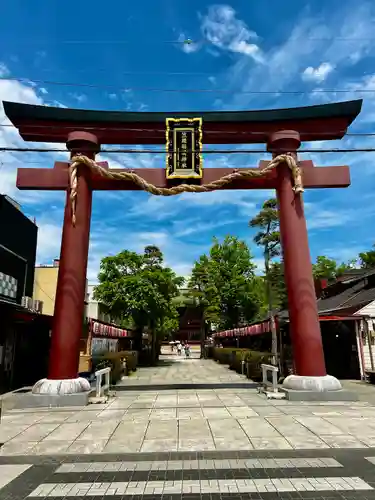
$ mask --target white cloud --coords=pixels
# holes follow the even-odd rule
[[[258,45],[252,41],[257,39],[257,34],[248,28],[245,22],[236,17],[236,11],[228,5],[214,5],[209,7],[207,15],[200,15],[201,21],[201,30],[203,35],[206,40],[216,47],[220,49],[249,56],[252,60],[258,63],[263,63],[264,59],[262,51]]]
[[[302,79],[306,81],[312,81],[320,83],[323,82],[334,69],[334,65],[333,65],[328,62],[324,62],[314,69],[311,65],[305,69],[302,74]]]
[[[85,94],[73,93],[69,93],[69,96],[73,99],[77,101],[78,103],[82,103],[87,101],[87,96]]]
[[[323,229],[327,229],[347,225],[347,224],[356,220],[356,216],[355,212],[350,212],[330,210],[326,210],[318,208],[315,205],[309,210],[305,203],[305,207],[307,208],[306,212],[307,224],[308,230]]]
[[[190,220],[185,218],[180,220],[173,222],[174,229],[174,236],[179,238],[198,233],[201,235],[205,235],[213,230],[223,226],[232,225],[239,221],[235,220],[227,219],[220,220],[212,222],[205,222],[200,219],[192,219]]]
[[[266,92],[300,89],[298,82],[303,71],[308,67],[317,69],[323,61],[335,68],[338,76],[342,70],[350,68],[359,61],[366,57],[375,56],[375,46],[373,42],[373,35],[375,27],[375,4],[371,2],[364,2],[357,8],[353,8],[353,3],[349,2],[339,11],[333,11],[323,18],[321,14],[313,16],[308,8],[302,10],[300,17],[294,20],[288,28],[288,37],[284,42],[267,50],[263,50],[263,56],[266,63],[255,66],[246,58],[240,58],[233,64],[223,76],[222,84],[242,91],[227,102],[223,109],[245,109],[254,100],[258,109],[264,107],[279,107],[281,98],[283,102],[282,107],[305,105],[306,96],[300,96],[270,95]],[[337,83],[338,88],[342,88],[343,82],[341,78]],[[338,100],[342,100],[344,96],[340,93]],[[329,23],[321,20],[329,18]],[[256,94],[261,91],[263,95]]]
[[[37,262],[40,264],[52,263],[53,258],[58,258],[60,254],[60,250],[62,229],[62,225],[51,222],[45,222],[43,221],[39,224],[37,220],[38,228],[37,255]]]

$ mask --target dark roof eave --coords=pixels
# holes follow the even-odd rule
[[[191,118],[199,116],[206,122],[254,122],[274,122],[293,120],[301,120],[343,118],[347,118],[347,127],[351,124],[361,111],[363,100],[353,100],[341,102],[302,107],[265,110],[243,111],[236,111],[170,112],[134,112],[89,110],[53,107],[18,103],[3,101],[5,113],[12,123],[16,126],[23,122],[56,122],[60,121],[67,122],[79,122],[104,124],[115,123],[165,123],[165,118],[177,116]]]

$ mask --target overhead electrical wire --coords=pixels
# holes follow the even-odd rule
[[[74,45],[107,45],[111,44],[116,45],[126,45],[131,44],[139,46],[142,45],[152,45],[152,46],[160,44],[171,45],[211,45],[217,48],[217,45],[211,41],[206,39],[201,39],[181,38],[177,40],[158,40],[153,38],[149,40],[142,38],[135,40],[115,40],[101,39],[81,40],[77,39],[57,40],[39,40],[34,38],[28,40],[16,39],[13,43],[18,45],[35,44],[33,45],[43,44],[44,46],[48,44],[53,45],[61,44]],[[324,41],[322,42],[333,41],[366,41],[375,40],[375,37],[338,37],[334,36],[320,37],[310,37],[291,37],[289,41],[307,41]],[[252,41],[261,41],[265,39],[260,36],[252,37]]]
[[[82,131],[90,130],[101,131],[105,131],[109,129],[114,132],[124,131],[125,132],[146,132],[165,133],[161,129],[153,128],[136,127],[132,126],[131,127],[125,126],[121,127],[115,126],[85,126],[79,125],[78,128]],[[263,136],[269,134],[270,130],[264,131],[243,131],[220,129],[222,130],[210,130],[208,135],[220,135],[225,134],[253,136],[261,135]],[[77,125],[62,125],[64,124],[48,125],[40,124],[36,123],[28,126],[33,129],[42,128],[66,130],[77,130]],[[375,136],[375,132],[347,132],[344,137],[368,137]],[[332,134],[328,132],[324,132],[314,131],[313,134],[317,136],[331,136]],[[9,123],[10,124],[0,124],[0,128],[16,128],[13,124]],[[153,136],[148,136],[149,139],[155,138],[159,138],[159,136],[151,137]],[[176,112],[176,116],[178,114],[183,115],[183,112]],[[121,111],[115,111],[115,113],[121,113]],[[139,112],[128,112],[137,114]],[[198,111],[196,115],[200,115]]]
[[[26,148],[4,147],[0,147],[0,153],[66,153],[70,153],[68,149],[38,148]],[[148,149],[122,149],[103,149],[99,152],[102,154],[158,154],[177,153],[177,151],[158,150]],[[321,149],[306,148],[296,151],[299,153],[343,153],[366,152],[375,152],[375,148],[343,148]],[[201,151],[202,154],[256,154],[271,153],[264,149],[229,149],[225,150],[211,149]],[[187,150],[187,153],[194,153],[194,150]],[[285,149],[280,151],[288,152],[289,150]]]
[[[35,79],[20,77],[11,77],[1,76],[0,81],[17,81],[20,83],[33,83],[43,85],[53,85],[69,87],[86,88],[114,90],[115,89],[126,92],[132,91],[139,92],[183,93],[208,93],[231,94],[256,95],[306,95],[316,93],[375,93],[375,88],[371,89],[366,88],[346,89],[329,89],[301,90],[282,91],[278,90],[264,91],[219,89],[197,88],[176,88],[146,87],[124,86],[94,84],[73,82],[64,82],[52,80]]]

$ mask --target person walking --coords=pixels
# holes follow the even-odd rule
[[[189,358],[190,356],[190,346],[186,343],[184,347],[185,354],[185,358]]]
[[[177,351],[178,355],[181,355],[182,350],[182,346],[181,342],[178,342],[177,347]]]

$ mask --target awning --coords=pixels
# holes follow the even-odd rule
[[[360,315],[356,315],[358,316],[319,316],[319,321],[352,321],[359,320],[364,316]]]
[[[90,323],[90,333],[94,336],[117,338],[131,337],[131,333],[126,330],[110,325],[91,320]]]
[[[266,320],[266,321],[248,326],[220,332],[214,334],[213,337],[218,338],[237,337],[258,335],[270,332],[271,330],[271,320]]]

